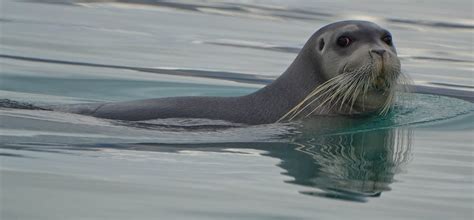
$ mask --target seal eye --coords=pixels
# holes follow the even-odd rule
[[[392,46],[393,42],[392,41],[392,37],[389,35],[386,36],[381,39],[387,44],[387,45]]]
[[[342,47],[348,47],[352,42],[352,41],[349,37],[345,36],[342,36],[337,39],[337,44]]]

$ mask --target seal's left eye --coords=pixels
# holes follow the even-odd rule
[[[388,45],[391,46],[393,44],[392,39],[393,38],[389,35],[386,36],[381,39]]]
[[[342,47],[346,47],[349,46],[352,42],[351,38],[350,38],[346,36],[342,36],[337,39],[337,44]]]

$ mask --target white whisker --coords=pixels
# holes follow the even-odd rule
[[[382,82],[378,81],[379,85],[388,89],[382,95],[387,96],[384,102],[380,107],[379,114],[384,115],[388,113],[394,102],[396,94],[397,85],[404,87],[404,92],[408,87],[410,80],[405,74],[401,73],[398,67],[389,72],[386,72],[385,78],[381,78],[375,68],[374,62],[370,63],[352,71],[343,73],[333,78],[318,86],[312,91],[301,101],[280,118],[277,122],[285,121],[291,121],[297,118],[304,118],[309,117],[319,110],[319,114],[323,114],[334,109],[341,111],[347,111],[351,115],[355,104],[359,101],[362,103],[362,111],[366,110],[365,103],[368,97],[369,92],[373,87],[373,83],[377,80],[383,80]],[[305,114],[301,117],[303,112],[310,112]]]

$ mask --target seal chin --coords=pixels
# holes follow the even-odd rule
[[[393,99],[394,90],[396,86],[397,82],[397,76],[390,76],[390,74],[397,74],[384,72],[387,70],[381,69],[377,74],[372,81],[368,82],[370,85],[367,91],[359,96],[354,106],[360,111],[367,112],[371,112],[382,111],[387,105],[391,105],[394,100]]]
[[[357,101],[354,105],[354,108],[358,110],[360,112],[364,112],[364,113],[380,111],[386,105],[389,98],[389,91],[387,90],[370,90],[365,94],[361,95]]]
[[[372,91],[382,93],[386,91],[391,89],[391,87],[397,82],[395,82],[399,74],[395,71],[388,71],[387,69],[383,68],[373,68],[375,69],[374,73],[375,73],[373,77],[371,77],[370,81],[370,85],[369,89]]]

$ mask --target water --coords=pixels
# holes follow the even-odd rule
[[[473,176],[473,104],[459,99],[433,95],[403,94],[400,102],[388,116],[357,119],[319,118],[300,123],[248,126],[219,121],[182,119],[123,122],[55,112],[11,109],[0,109],[0,173],[0,219],[382,219],[472,219],[474,199]],[[321,26],[341,19],[366,19],[374,21],[391,30],[405,71],[419,84],[431,87],[473,91],[473,6],[471,1],[416,3],[412,1],[381,2],[377,1],[348,2],[344,1],[179,1],[169,2],[155,1],[106,1],[42,0],[22,1],[4,0],[1,5],[0,98],[43,104],[64,104],[84,102],[117,101],[174,96],[197,95],[231,96],[247,94],[263,86],[283,72],[310,35]]]

